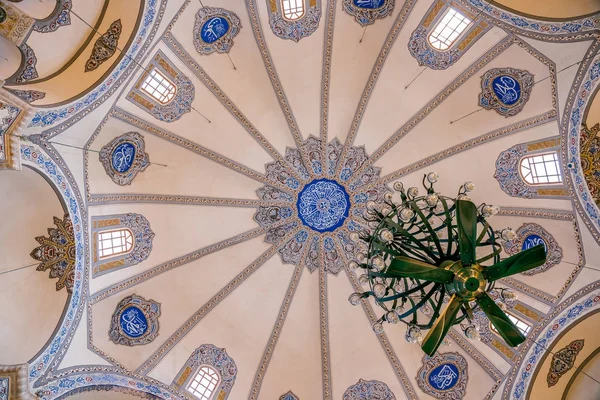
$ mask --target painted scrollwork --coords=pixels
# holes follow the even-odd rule
[[[362,26],[372,25],[378,19],[384,18],[392,14],[396,0],[343,0],[342,6],[345,12],[354,17],[357,23],[358,23]]]
[[[202,7],[196,15],[194,30],[194,44],[197,51],[203,55],[208,55],[215,52],[220,53],[229,53],[233,45],[233,40],[238,34],[241,28],[241,22],[238,16],[234,13],[222,8],[206,7]]]
[[[479,105],[486,109],[493,109],[499,114],[508,117],[513,116],[522,111],[529,98],[534,85],[534,76],[527,71],[510,68],[495,68],[488,71],[482,76],[481,85],[482,91],[479,97]]]
[[[99,154],[99,158],[108,176],[117,184],[122,186],[129,185],[138,174],[146,169],[150,163],[148,154],[145,151],[145,145],[143,136],[135,132],[129,132],[114,139],[102,148]]]
[[[140,296],[136,295],[132,295],[123,299],[117,306],[112,316],[109,332],[109,339],[116,344],[128,346],[144,345],[153,341],[158,335],[159,327],[158,318],[160,315],[160,304],[152,300],[147,300]]]
[[[118,43],[122,30],[122,24],[120,18],[112,23],[108,29],[95,43],[91,54],[85,66],[85,72],[90,72],[95,70],[102,64],[113,56],[118,48]]]
[[[343,394],[342,400],[362,400],[367,399],[390,400],[396,400],[396,398],[390,389],[385,383],[375,380],[368,381],[360,379],[356,384],[349,387]]]
[[[450,400],[456,400],[461,399],[465,396],[468,379],[468,372],[467,363],[464,357],[457,353],[437,353],[432,357],[424,356],[422,366],[417,373],[417,383],[423,392],[437,399]]]

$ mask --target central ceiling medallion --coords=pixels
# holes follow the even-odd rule
[[[298,215],[304,224],[314,230],[320,232],[331,232],[342,226],[346,218],[348,218],[350,205],[350,199],[344,187],[335,181],[323,178],[312,181],[303,188],[298,197],[297,204]]]

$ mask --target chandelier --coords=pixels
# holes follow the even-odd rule
[[[354,242],[363,241],[368,247],[367,254],[358,253],[355,261],[350,262],[350,268],[364,271],[358,280],[370,290],[351,294],[348,301],[353,305],[359,305],[362,299],[373,297],[377,305],[384,310],[382,317],[372,325],[375,333],[383,333],[383,322],[394,324],[401,322],[407,324],[406,341],[420,343],[425,354],[434,355],[451,326],[459,325],[469,339],[479,339],[479,328],[474,321],[474,312],[482,311],[508,345],[515,347],[524,341],[525,337],[505,313],[505,302],[516,298],[516,294],[509,289],[494,287],[498,280],[543,265],[547,259],[544,245],[538,245],[501,261],[502,242],[513,240],[517,234],[509,228],[494,230],[486,219],[500,212],[498,206],[483,204],[476,208],[468,194],[476,187],[471,181],[460,187],[456,198],[445,197],[435,192],[434,185],[440,176],[432,171],[422,179],[426,194],[420,197],[418,187],[411,187],[406,190],[401,182],[395,182],[394,188],[399,194],[401,202],[393,202],[393,193],[387,193],[381,205],[371,201],[367,203],[364,217],[370,229],[350,234]],[[424,339],[421,333],[421,329],[430,329]]]

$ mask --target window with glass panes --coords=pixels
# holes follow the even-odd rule
[[[562,177],[557,153],[555,152],[536,155],[525,157],[521,160],[521,174],[524,180],[529,184],[535,185],[540,184],[547,184],[562,183]]]
[[[283,17],[288,20],[296,20],[300,19],[304,15],[305,9],[304,4],[304,0],[282,0]]]
[[[100,259],[106,258],[121,254],[128,253],[133,247],[133,237],[132,232],[128,229],[121,229],[109,231],[99,232],[98,237],[98,254]]]
[[[214,395],[220,382],[220,376],[217,371],[209,366],[205,365],[199,368],[198,372],[188,385],[187,390],[198,399],[203,400],[213,400]]]
[[[166,104],[173,99],[176,93],[176,86],[168,80],[157,68],[153,68],[144,81],[141,87],[142,90],[162,104]]]
[[[516,326],[521,332],[523,335],[527,336],[527,335],[531,329],[531,326],[522,320],[515,316],[509,313],[506,314],[509,318]],[[498,334],[498,332],[494,326],[490,323],[490,327],[492,331]]]
[[[449,8],[446,13],[431,32],[428,40],[432,47],[439,50],[445,50],[451,47],[452,45],[471,23],[471,20],[453,8]]]

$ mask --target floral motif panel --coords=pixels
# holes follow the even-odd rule
[[[510,68],[495,68],[486,72],[482,77],[481,85],[482,92],[479,97],[479,105],[488,110],[493,109],[499,114],[508,117],[513,116],[522,111],[529,98],[531,92],[534,85],[534,76],[527,71]]]
[[[425,393],[437,399],[452,400],[456,400],[461,399],[465,396],[468,379],[468,372],[467,363],[463,356],[457,353],[437,353],[432,357],[424,356],[422,366],[418,371],[416,379],[419,387]]]
[[[203,55],[208,55],[215,52],[220,53],[229,53],[233,45],[233,40],[238,34],[241,28],[241,22],[238,16],[234,13],[222,8],[202,7],[196,15],[194,30],[194,44],[197,51]]]
[[[389,388],[385,383],[375,380],[368,381],[361,379],[359,379],[358,383],[349,387],[343,394],[342,400],[369,400],[373,399],[382,400],[396,400],[396,398]]]
[[[160,304],[152,300],[147,300],[140,296],[132,295],[123,299],[117,306],[112,316],[109,332],[109,339],[116,344],[128,346],[144,345],[153,341],[158,335],[159,326],[158,319],[160,315]]]
[[[71,16],[72,0],[61,0],[57,1],[57,5],[53,13],[49,17],[42,20],[36,20],[33,26],[33,30],[37,32],[44,33],[48,33],[53,32],[63,26],[71,25]]]
[[[438,70],[446,69],[453,65],[466,51],[472,45],[492,27],[482,19],[464,9],[454,2],[442,0],[437,0],[430,8],[417,27],[409,39],[408,48],[411,54],[418,62],[420,66],[425,66],[431,69]],[[451,7],[458,11],[472,21],[465,31],[452,43],[451,47],[445,50],[440,50],[433,47],[429,42],[429,36]]]
[[[85,72],[90,72],[95,70],[102,64],[114,55],[118,47],[118,43],[122,30],[122,24],[120,19],[113,22],[105,33],[101,37],[96,40],[91,54],[85,66]]]
[[[67,292],[72,293],[75,279],[75,272],[76,250],[73,227],[69,214],[67,213],[62,220],[54,216],[54,223],[57,227],[48,229],[48,237],[42,236],[34,238],[41,245],[31,252],[30,256],[41,263],[35,268],[39,271],[45,271],[50,270],[49,277],[59,279],[56,283],[56,290],[59,291],[63,288],[66,288]]]
[[[216,387],[214,393],[216,393],[215,399],[222,400],[226,400],[231,392],[237,376],[237,367],[233,359],[229,356],[224,348],[219,348],[211,344],[204,344],[193,352],[175,378],[173,382],[172,386],[182,392],[186,388],[188,383],[192,380],[200,367],[204,365],[207,365],[213,368],[219,373],[221,380],[218,387]]]
[[[554,353],[552,359],[549,371],[548,370],[547,381],[548,387],[551,387],[557,384],[560,378],[574,367],[576,358],[579,353],[584,347],[584,339],[578,339],[580,340],[575,340],[565,347]]]
[[[0,378],[0,400],[9,400],[9,378],[1,377]]]
[[[288,39],[297,42],[303,38],[309,36],[317,30],[319,25],[322,11],[321,4],[321,0],[299,0],[304,2],[304,7],[306,11],[302,17],[296,20],[287,20],[283,15],[282,5],[280,0],[266,0],[269,11],[269,20],[272,31],[277,36],[283,39]]]
[[[342,5],[344,11],[355,18],[356,22],[362,26],[366,26],[375,23],[377,19],[381,19],[391,15],[394,9],[395,0],[343,0]]]
[[[580,138],[580,154],[581,166],[583,174],[592,198],[596,205],[600,206],[600,124],[596,124],[591,128],[589,128],[584,124],[581,129]]]
[[[151,228],[147,219],[143,215],[131,213],[129,214],[113,215],[100,217],[96,216],[92,218],[93,259],[92,262],[92,277],[94,278],[117,270],[135,265],[147,259],[152,249],[152,243],[155,235]],[[133,247],[130,252],[120,254],[107,258],[101,258],[99,255],[99,233],[107,231],[117,231],[123,229],[128,229],[131,233],[133,237]]]
[[[0,35],[3,36],[16,45],[20,46],[25,43],[26,39],[28,38],[35,21],[34,19],[23,12],[16,7],[6,2],[1,3],[2,12],[4,21],[0,25]]]
[[[563,254],[562,250],[552,235],[539,225],[532,223],[527,223],[518,228],[515,239],[504,243],[504,249],[508,255],[513,255],[540,244],[544,245],[546,250],[547,260],[543,265],[522,273],[525,275],[534,275],[543,272],[560,263],[562,259]]]
[[[114,139],[102,148],[99,154],[99,159],[103,166],[108,176],[117,184],[122,186],[129,185],[138,174],[146,169],[150,163],[148,154],[145,151],[145,145],[143,136],[135,132],[129,132]]]
[[[39,77],[36,66],[37,66],[37,58],[34,51],[30,46],[25,43],[18,47],[20,48],[23,57],[23,61],[17,72],[11,77],[7,79],[7,83],[16,83],[18,84],[27,82],[35,79]]]
[[[46,93],[40,91],[34,90],[26,90],[10,89],[6,88],[7,90],[23,100],[24,101],[31,104],[32,103],[38,100],[44,99],[46,95]]]
[[[191,112],[192,107],[192,103],[195,97],[195,88],[190,79],[171,63],[162,51],[158,51],[135,86],[128,95],[127,99],[139,107],[153,115],[158,120],[171,123],[178,120],[185,114]],[[155,70],[158,71],[161,75],[167,78],[175,87],[175,93],[173,97],[165,103],[161,103],[147,92],[141,88],[149,77],[149,73]]]

